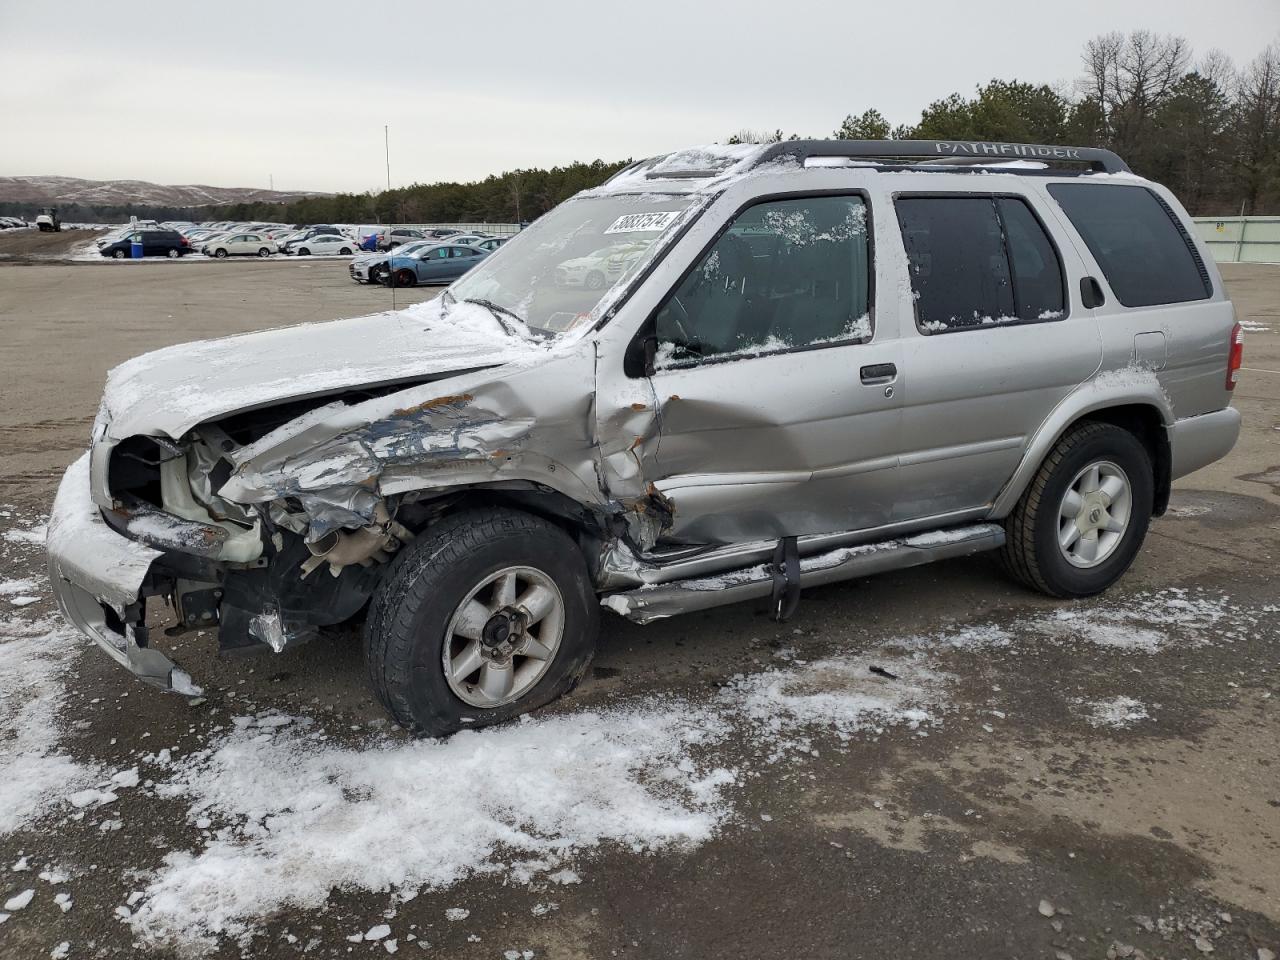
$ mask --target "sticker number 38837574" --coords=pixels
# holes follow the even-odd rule
[[[632,214],[620,216],[614,223],[603,232],[606,234],[613,234],[635,232],[658,232],[667,229],[679,214],[678,210],[670,212],[653,212]]]

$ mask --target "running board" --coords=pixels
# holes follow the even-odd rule
[[[1005,543],[1005,531],[999,524],[984,523],[921,533],[882,542],[839,548],[800,559],[800,586],[810,587],[924,564],[999,548]],[[775,587],[771,564],[763,563],[711,576],[687,579],[606,594],[600,598],[602,605],[639,624],[683,613],[769,596]]]

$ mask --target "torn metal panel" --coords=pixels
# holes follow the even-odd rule
[[[500,379],[487,370],[456,378],[447,384],[419,386],[355,404],[334,404],[312,411],[230,455],[235,471],[217,492],[219,497],[239,503],[273,504],[292,498],[309,520],[306,538],[312,543],[334,530],[372,525],[385,496],[423,490],[517,479],[534,481],[582,502],[602,502],[596,483],[593,444],[584,429],[592,385],[590,361],[580,349],[550,356],[538,367],[504,368]]]

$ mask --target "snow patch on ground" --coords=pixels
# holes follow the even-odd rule
[[[67,795],[86,785],[99,773],[58,750],[60,732],[56,722],[63,712],[65,694],[62,679],[70,660],[81,644],[76,633],[47,619],[35,621],[0,614],[0,836],[25,827]]]
[[[613,842],[644,852],[705,842],[729,812],[723,793],[735,774],[690,760],[699,747],[726,737],[727,723],[712,713],[680,701],[659,701],[634,708],[532,720],[495,730],[460,733],[449,740],[412,742],[379,738],[353,746],[334,744],[303,717],[284,727],[245,723],[217,744],[178,763],[175,776],[159,793],[191,798],[188,819],[212,818],[215,835],[201,851],[172,853],[128,922],[144,941],[212,943],[220,936],[240,937],[252,932],[254,920],[286,905],[320,908],[333,890],[408,891],[445,887],[477,872],[512,876],[511,860],[531,856],[554,870],[575,854]]]
[[[41,521],[27,527],[18,527],[7,529],[0,535],[5,541],[26,546],[35,546],[40,547],[44,545],[47,533],[47,522]]]
[[[1053,640],[1081,641],[1116,650],[1152,654],[1171,644],[1180,643],[1200,647],[1215,638],[1206,632],[1228,618],[1230,611],[1226,598],[1194,594],[1180,588],[1170,588],[1156,593],[1142,594],[1115,604],[1095,604],[1065,607],[1028,623],[1031,630]]]
[[[1095,727],[1121,729],[1129,727],[1138,722],[1151,718],[1144,703],[1123,695],[1107,699],[1092,701],[1074,701],[1083,710],[1086,721]]]

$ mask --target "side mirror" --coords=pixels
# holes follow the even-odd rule
[[[645,377],[652,377],[655,373],[655,366],[658,343],[657,337],[653,334],[644,338],[642,344],[643,368]]]

